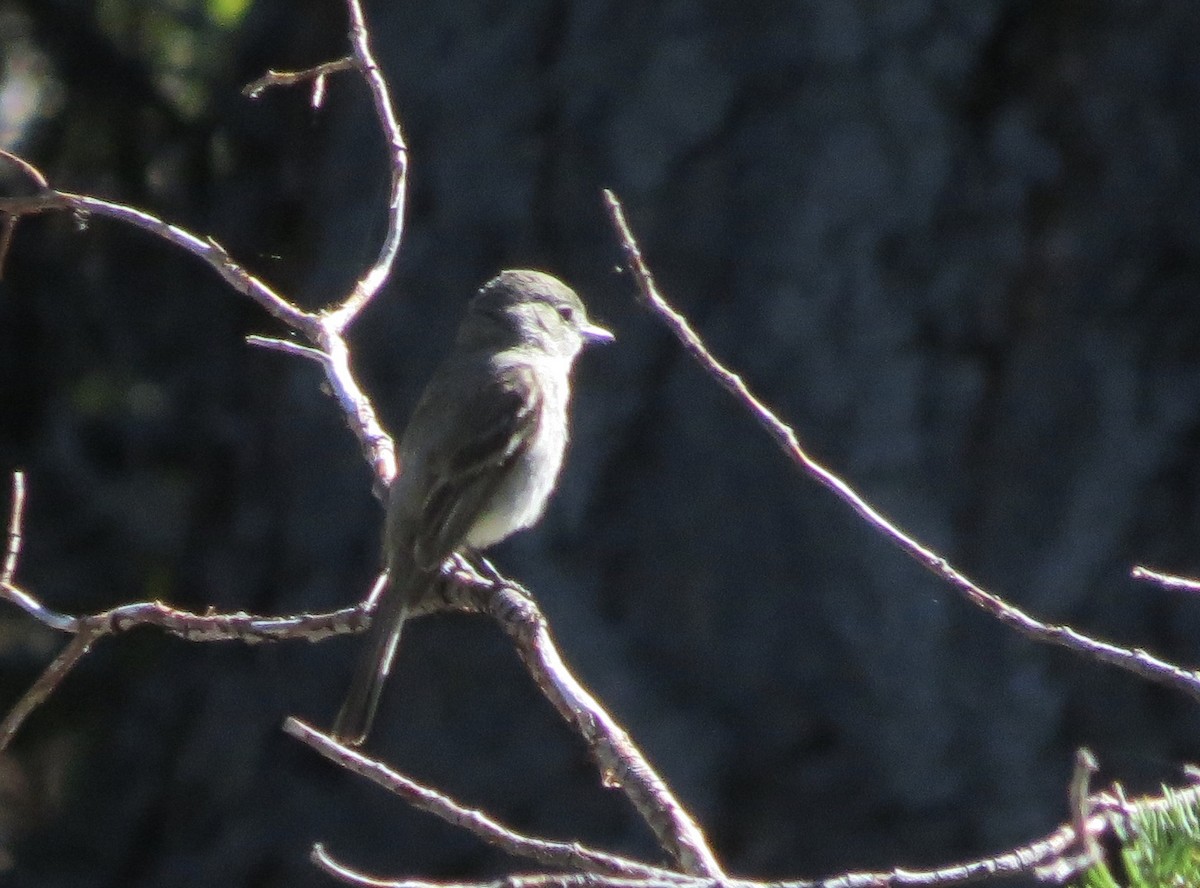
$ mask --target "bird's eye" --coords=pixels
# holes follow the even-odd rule
[[[576,322],[576,313],[574,307],[567,305],[558,306],[558,312],[562,320],[570,324]]]

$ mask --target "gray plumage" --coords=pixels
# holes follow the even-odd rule
[[[613,335],[589,322],[580,298],[560,280],[539,271],[505,271],[484,286],[472,301],[451,350],[425,388],[399,443],[399,473],[390,490],[384,537],[384,556],[390,578],[372,618],[363,653],[333,731],[344,742],[360,745],[367,737],[408,611],[429,590],[444,559],[457,552],[482,550],[537,522],[556,483],[568,436],[569,374],[575,359],[585,343],[611,341]]]

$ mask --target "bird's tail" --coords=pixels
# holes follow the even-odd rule
[[[360,655],[347,695],[333,725],[333,735],[347,745],[359,746],[365,741],[370,729],[395,655],[402,630],[408,612],[409,590],[407,586],[417,579],[411,571],[397,571],[393,570],[381,594],[367,633],[364,650]]]

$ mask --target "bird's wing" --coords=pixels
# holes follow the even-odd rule
[[[454,411],[457,422],[452,423],[458,433],[449,432],[436,451],[429,454],[429,483],[413,545],[413,551],[418,563],[426,569],[432,569],[459,547],[472,526],[487,507],[509,466],[528,449],[541,416],[542,396],[531,369],[523,366],[513,366],[487,376],[466,401],[455,405],[421,405],[425,409]]]

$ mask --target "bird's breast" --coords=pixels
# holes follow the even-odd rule
[[[568,439],[567,413],[569,398],[569,386],[566,368],[559,368],[556,361],[553,366],[539,368],[538,376],[540,392],[538,418],[528,444],[513,461],[512,466],[498,485],[488,507],[484,510],[467,535],[466,542],[473,549],[484,549],[533,524],[539,519],[556,484]]]

